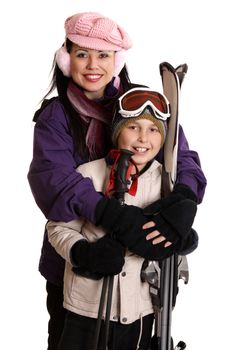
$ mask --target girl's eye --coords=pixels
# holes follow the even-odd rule
[[[128,128],[134,130],[138,127],[135,125],[128,125]]]
[[[159,132],[158,128],[151,128],[151,132],[155,132],[153,133]]]

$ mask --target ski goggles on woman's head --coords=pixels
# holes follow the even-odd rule
[[[136,87],[128,91],[122,95],[119,99],[119,109],[118,113],[119,113],[125,118],[132,117],[136,117],[142,114],[147,107],[150,107],[150,109],[156,118],[166,121],[167,118],[170,117],[170,105],[167,99],[164,95],[152,90],[148,88],[140,88]]]

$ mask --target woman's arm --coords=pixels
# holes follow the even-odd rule
[[[177,175],[177,183],[181,183],[186,185],[190,187],[197,197],[197,203],[201,203],[204,195],[207,182],[204,174],[201,168],[200,160],[198,154],[194,151],[189,149],[189,146],[183,130],[181,126],[179,128],[179,142],[178,146]]]
[[[182,184],[187,185],[195,194],[197,198],[197,202],[198,204],[202,202],[207,182],[204,174],[201,168],[200,160],[198,154],[194,151],[189,149],[189,146],[183,130],[181,126],[179,126],[178,154],[177,161],[177,177],[176,184]],[[159,153],[157,157],[156,157],[159,162],[163,164],[163,148]]]
[[[34,197],[37,204],[47,219],[57,221],[70,221],[76,219],[81,215],[92,222],[95,222],[95,208],[97,203],[101,197],[95,190],[91,180],[89,178],[85,178],[75,170],[78,165],[84,162],[75,152],[68,116],[67,116],[61,103],[57,99],[48,105],[41,113],[35,125],[34,134],[33,157],[28,174],[28,180]]]

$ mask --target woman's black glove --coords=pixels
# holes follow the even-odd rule
[[[87,277],[92,277],[93,274],[96,274],[96,279],[100,278],[106,275],[115,275],[121,272],[122,268],[124,264],[125,248],[118,242],[112,239],[105,235],[104,237],[95,242],[89,242],[86,240],[82,240],[78,241],[72,246],[70,254],[71,257],[71,261],[74,266],[74,270],[77,274],[84,275]]]
[[[147,221],[148,223],[148,218],[144,215],[142,209],[135,206],[130,205],[126,205],[122,206],[117,199],[113,198],[107,198],[103,197],[98,203],[96,209],[96,224],[102,226],[108,233],[112,233],[116,239],[122,243],[128,248],[136,241],[142,236],[145,239],[146,234],[142,227]]]
[[[183,200],[190,200],[196,204],[197,206],[197,197],[195,193],[186,185],[182,184],[176,184],[173,190],[170,194],[170,195],[154,202],[150,205],[145,208],[144,209],[145,212],[149,212],[150,214],[154,213],[153,214],[171,206],[172,205],[177,203]]]
[[[113,234],[114,238],[120,242],[132,252],[146,259],[153,260],[160,260],[173,254],[175,247],[171,246],[164,249],[164,242],[156,245],[153,245],[151,241],[146,240],[146,235],[155,230],[155,227],[148,229],[142,229],[142,226],[152,219],[143,214],[143,209],[130,205],[121,206],[118,200],[114,198],[103,198],[97,203],[96,212],[97,225],[101,225],[108,232]]]
[[[156,225],[154,229],[158,230],[166,239],[174,244],[181,240],[185,240],[188,236],[192,227],[197,210],[197,200],[196,196],[188,186],[181,184],[177,184],[174,188],[173,192],[167,197],[159,200],[144,208],[143,213],[149,218],[154,221]]]
[[[182,241],[180,241],[180,244],[177,244],[176,249],[176,253],[178,253],[180,255],[187,255],[191,253],[198,247],[199,239],[197,232],[193,229],[192,228],[190,232],[187,237],[187,238]]]
[[[181,247],[185,242],[190,232],[197,210],[196,196],[188,186],[179,184],[174,187],[174,191],[166,198],[156,201],[149,206],[143,209],[130,205],[121,206],[119,202],[114,198],[102,198],[98,203],[96,209],[96,224],[100,225],[110,233],[113,233],[115,238],[132,252],[150,260],[158,260],[173,254],[174,250],[177,246]],[[156,229],[169,241],[173,243],[172,246],[164,248],[164,242],[153,246],[151,240],[147,241],[145,237],[149,233],[155,230]],[[142,226],[149,221],[154,221],[157,225],[149,229],[142,229]]]

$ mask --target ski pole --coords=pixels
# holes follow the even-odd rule
[[[124,206],[124,196],[128,189],[127,172],[131,163],[130,164],[130,159],[131,157],[134,153],[126,149],[120,149],[120,156],[117,164],[116,173],[116,184],[114,193],[114,197],[120,202],[121,206]],[[105,325],[104,348],[108,349],[107,348],[107,346],[109,330],[110,314],[111,310],[112,292],[113,288],[114,276],[108,276],[108,290],[107,303],[106,312]],[[111,237],[114,238],[114,236]]]
[[[177,345],[174,350],[182,350],[186,348],[186,344],[184,342],[180,341]]]
[[[107,346],[109,334],[109,326],[111,309],[112,295],[113,288],[114,276],[107,276],[104,277],[101,295],[98,313],[98,315],[95,333],[93,350],[97,350],[98,348],[99,337],[101,325],[102,316],[104,304],[106,296],[107,291],[107,300],[105,317],[104,340],[103,349],[107,350]],[[124,206],[124,196],[128,189],[127,172],[131,163],[130,160],[131,157],[134,153],[126,149],[120,149],[120,154],[119,158],[115,172],[116,178],[116,185],[114,191],[114,197],[117,198],[121,205]]]

